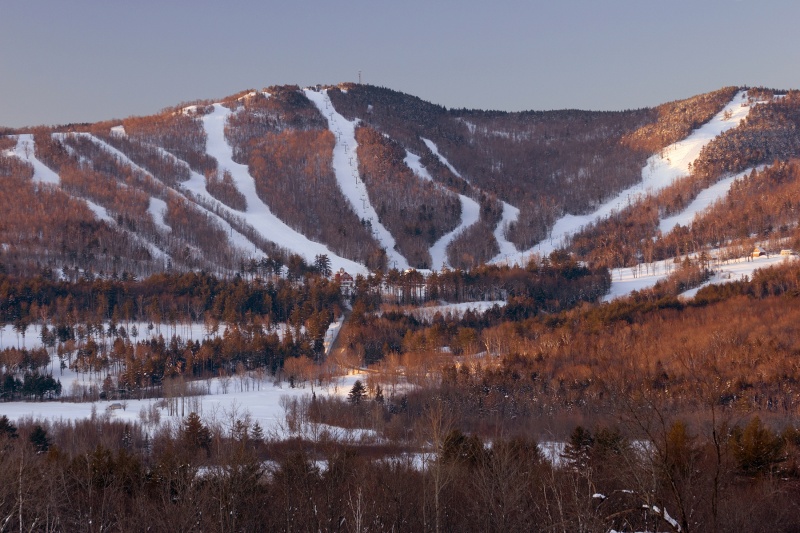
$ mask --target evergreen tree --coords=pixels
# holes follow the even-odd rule
[[[353,386],[348,394],[348,399],[352,404],[357,405],[363,400],[367,393],[366,388],[360,380],[357,380]]]
[[[46,452],[49,448],[50,444],[50,440],[45,429],[40,425],[37,424],[34,428],[29,437],[29,440],[34,447],[38,453],[42,453]]]
[[[320,254],[315,256],[314,265],[317,270],[322,276],[326,277],[330,277],[331,273],[332,273],[331,262],[327,254]]]
[[[18,437],[16,425],[12,424],[6,415],[0,416],[0,438],[5,437],[10,439],[14,439]]]
[[[183,438],[185,442],[191,449],[196,450],[203,449],[209,452],[211,443],[211,432],[202,422],[199,416],[196,412],[191,412],[187,417],[184,423],[183,432]]]

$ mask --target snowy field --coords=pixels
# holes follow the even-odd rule
[[[310,396],[312,392],[310,385],[305,384],[293,389],[287,383],[273,383],[270,379],[260,383],[249,377],[244,379],[234,375],[226,385],[218,378],[200,384],[210,390],[210,394],[176,399],[177,411],[170,417],[168,409],[159,407],[161,399],[127,400],[116,400],[77,403],[61,402],[14,402],[0,403],[0,414],[8,416],[12,421],[25,418],[56,421],[79,420],[105,414],[115,420],[157,425],[152,418],[153,411],[158,411],[158,418],[162,424],[168,421],[177,424],[192,411],[197,412],[206,423],[225,422],[232,420],[249,418],[250,422],[258,422],[267,433],[286,433],[283,423],[285,419],[284,398],[300,398]],[[365,374],[352,374],[335,379],[329,386],[314,388],[315,395],[346,397],[356,380],[366,381]],[[125,408],[109,410],[109,406],[116,403],[122,404]],[[329,433],[342,432],[335,428],[327,428]],[[319,431],[325,428],[315,427]]]

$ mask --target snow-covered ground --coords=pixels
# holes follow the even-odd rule
[[[447,258],[447,248],[452,241],[463,231],[470,226],[478,222],[480,218],[480,205],[472,199],[464,195],[457,194],[461,205],[461,220],[458,226],[450,232],[444,235],[434,243],[430,250],[432,260],[431,265],[432,269],[440,269],[445,265],[449,265]],[[407,151],[405,161],[406,165],[418,176],[423,179],[429,181],[434,182],[433,178],[425,167],[421,164],[421,158],[417,155]]]
[[[428,139],[420,137],[423,142],[440,161],[443,164],[456,176],[467,181],[449,161],[439,152],[438,147],[434,142]]]
[[[60,176],[35,157],[35,142],[32,134],[23,134],[18,137],[17,145],[11,154],[31,164],[34,169],[33,181],[58,186],[60,183]],[[148,249],[152,256],[166,262],[170,258],[165,252],[139,234],[131,232],[119,226],[120,231],[127,233],[137,242]],[[113,226],[117,226],[116,220],[108,214],[106,208],[86,198],[76,197],[84,202],[90,210],[94,213],[96,218]],[[94,138],[88,134],[79,134]]]
[[[225,413],[237,411],[243,416],[245,411],[266,429],[271,428],[284,417],[284,410],[281,404],[281,396],[300,397],[311,395],[311,385],[302,383],[298,388],[291,388],[288,384],[276,382],[270,375],[260,381],[254,372],[242,377],[235,374],[225,381],[217,378],[192,383],[209,394],[186,399],[187,409],[196,410],[207,420],[217,419]],[[73,420],[91,417],[93,406],[99,414],[104,413],[109,405],[120,400],[105,401],[74,403],[65,401],[49,402],[10,402],[0,403],[0,412],[15,420],[24,417]],[[221,323],[216,331],[201,323],[154,324],[152,328],[145,322],[118,323],[118,327],[125,327],[129,336],[136,326],[138,342],[163,335],[166,340],[175,335],[185,340],[200,340],[224,335],[225,325]],[[53,355],[47,371],[61,381],[63,398],[92,386],[101,387],[106,373],[79,373],[67,367],[62,369],[57,355]],[[32,349],[43,346],[39,327],[29,327],[24,337],[9,324],[0,327],[0,348],[21,347]],[[158,399],[130,400],[123,402],[126,409],[110,411],[112,418],[134,421],[140,420],[140,411],[154,409]],[[365,374],[356,373],[334,379],[332,383],[323,387],[314,387],[315,393],[336,396],[346,396],[357,379],[365,380]],[[340,328],[342,322],[334,322],[328,330],[332,340]],[[95,334],[92,338],[109,346],[115,337],[106,336],[104,341]],[[273,329],[281,336],[285,333],[287,325],[278,323]],[[162,419],[168,418],[166,410],[160,410]]]
[[[495,263],[501,261],[506,260],[510,257],[516,257],[518,253],[517,248],[513,243],[506,238],[505,231],[509,224],[516,222],[519,217],[519,209],[506,202],[503,202],[503,215],[494,231],[494,236],[500,248],[500,252],[489,262]],[[428,148],[439,160],[443,165],[450,169],[451,172],[460,178],[468,182],[448,160],[439,152],[439,148],[432,140],[420,137]],[[435,268],[439,263],[434,260],[433,264]],[[480,217],[480,206],[478,206],[478,214]],[[462,210],[464,205],[462,199]],[[433,255],[433,249],[430,254]]]
[[[510,224],[517,221],[520,214],[520,210],[506,202],[502,202],[503,208],[503,213],[500,221],[494,231],[494,236],[498,243],[500,252],[490,262],[502,262],[506,263],[511,259],[518,259],[519,264],[523,265],[527,262],[518,252],[515,245],[506,239],[505,230]]]
[[[380,244],[386,251],[389,264],[401,270],[409,268],[407,260],[395,248],[396,243],[394,238],[385,226],[379,220],[377,213],[371,203],[367,189],[358,172],[357,147],[355,136],[355,128],[358,121],[350,121],[336,111],[326,90],[320,91],[305,89],[304,92],[307,97],[318,109],[328,123],[329,130],[335,135],[336,139],[333,156],[333,168],[340,189],[360,218],[367,220],[371,223],[373,234]]]
[[[703,147],[720,134],[738,125],[748,114],[753,105],[741,105],[748,102],[746,90],[737,94],[722,110],[709,121],[694,131],[686,138],[665,148],[662,152],[649,158],[647,165],[642,169],[642,181],[621,192],[588,215],[574,215],[568,214],[557,220],[551,231],[551,237],[539,243],[529,250],[508,259],[513,262],[522,263],[534,252],[544,256],[561,247],[574,235],[578,233],[586,226],[601,220],[631,204],[640,197],[657,192],[667,187],[679,178],[689,175],[691,165],[698,157]],[[687,216],[695,216],[687,210]]]
[[[165,215],[167,211],[167,205],[165,201],[155,197],[151,197],[149,203],[148,210],[156,226],[157,227],[166,233],[170,233],[172,229],[165,221]]]
[[[235,412],[235,418],[242,419],[247,415],[252,422],[258,422],[267,432],[280,431],[282,435],[285,431],[277,425],[286,420],[282,397],[295,398],[310,396],[312,392],[309,385],[293,388],[284,383],[274,383],[270,378],[260,382],[250,376],[242,379],[238,376],[231,376],[226,385],[218,378],[196,384],[210,389],[210,394],[185,398],[183,411],[179,398],[177,414],[169,417],[168,410],[157,407],[161,399],[131,399],[124,401],[116,400],[78,403],[60,402],[8,402],[0,404],[0,412],[13,420],[24,418],[55,420],[78,420],[90,418],[94,410],[98,415],[107,413],[112,419],[134,422],[142,422],[148,412],[158,409],[162,423],[168,420],[178,424],[191,411],[198,412],[207,423],[216,421],[223,422],[231,419]],[[356,380],[366,381],[364,374],[352,374],[335,379],[329,386],[313,388],[316,394],[343,397],[349,392]],[[123,403],[124,409],[107,410],[112,403]]]
[[[612,284],[609,293],[604,297],[604,301],[610,301],[617,298],[628,296],[635,290],[640,290],[653,287],[659,281],[664,279],[677,268],[672,259],[635,267],[614,269],[611,273],[612,277]],[[778,254],[756,258],[745,257],[717,264],[712,262],[711,268],[715,273],[710,280],[703,285],[720,284],[740,280],[746,277],[752,277],[755,270],[780,264],[785,261],[796,260],[796,256],[782,256]],[[697,287],[680,295],[686,298],[692,298],[701,287]]]
[[[496,227],[493,233],[499,245],[499,253],[489,262],[498,262],[507,260],[511,257],[516,257],[518,253],[514,244],[507,240],[505,234],[505,230],[509,224],[517,221],[520,213],[519,209],[511,205],[506,202],[502,202],[503,208],[502,218]],[[466,180],[438,149],[438,146],[432,141],[425,138],[420,138],[439,160],[443,164],[449,169],[458,177]],[[435,267],[441,263],[434,261],[433,266]],[[479,205],[478,207],[478,217],[479,215]]]

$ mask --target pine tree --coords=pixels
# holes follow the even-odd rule
[[[0,416],[0,438],[5,437],[10,439],[14,439],[18,437],[16,425],[12,424],[6,415]]]
[[[331,273],[332,273],[331,262],[327,254],[320,254],[315,256],[314,265],[317,270],[322,276],[326,277],[330,277]]]
[[[195,450],[204,449],[208,452],[212,441],[210,430],[204,426],[199,416],[196,412],[192,412],[187,417],[184,423],[183,432],[183,438],[188,446]]]
[[[367,393],[366,387],[362,383],[360,380],[356,380],[352,388],[348,394],[348,399],[352,404],[356,405],[360,403]]]
[[[34,447],[38,453],[42,453],[46,452],[49,448],[50,444],[50,440],[47,435],[46,430],[42,426],[37,424],[34,428],[29,437],[30,442]]]

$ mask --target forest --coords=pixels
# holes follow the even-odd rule
[[[692,302],[675,298],[678,288],[662,287],[604,305],[591,303],[607,290],[608,276],[558,254],[522,268],[488,267],[471,272],[445,272],[422,292],[414,288],[419,279],[395,272],[380,291],[374,278],[358,278],[344,337],[369,371],[344,397],[305,395],[285,402],[285,420],[276,428],[263,427],[244,410],[209,419],[189,412],[175,422],[158,423],[144,411],[139,422],[123,422],[104,412],[78,422],[0,418],[0,513],[15,530],[21,522],[34,530],[69,530],[90,522],[98,529],[214,530],[459,531],[645,531],[792,531],[797,527],[798,453],[798,367],[800,268],[795,263],[757,272],[752,279],[702,289]],[[47,317],[55,326],[41,329],[54,343],[77,344],[80,330],[110,318],[118,334],[128,320],[222,320],[231,327],[223,339],[181,346],[178,338],[136,342],[118,335],[107,355],[110,367],[123,369],[114,388],[153,388],[134,379],[162,369],[161,396],[181,374],[190,380],[227,368],[236,374],[258,365],[296,384],[324,379],[314,367],[313,326],[347,307],[337,285],[310,271],[302,281],[242,279],[227,281],[199,274],[164,275],[138,280],[60,282],[3,278],[4,320]],[[16,370],[2,381],[18,397],[57,396],[56,386],[28,372],[50,358],[44,350],[4,350],[2,367]],[[508,303],[485,310],[420,318],[404,312],[404,301],[433,291],[452,299],[505,296]],[[305,326],[302,338],[291,342],[259,333],[258,324],[284,320]],[[95,364],[102,351],[88,340],[73,355],[73,366]],[[336,438],[323,428],[344,428]]]

